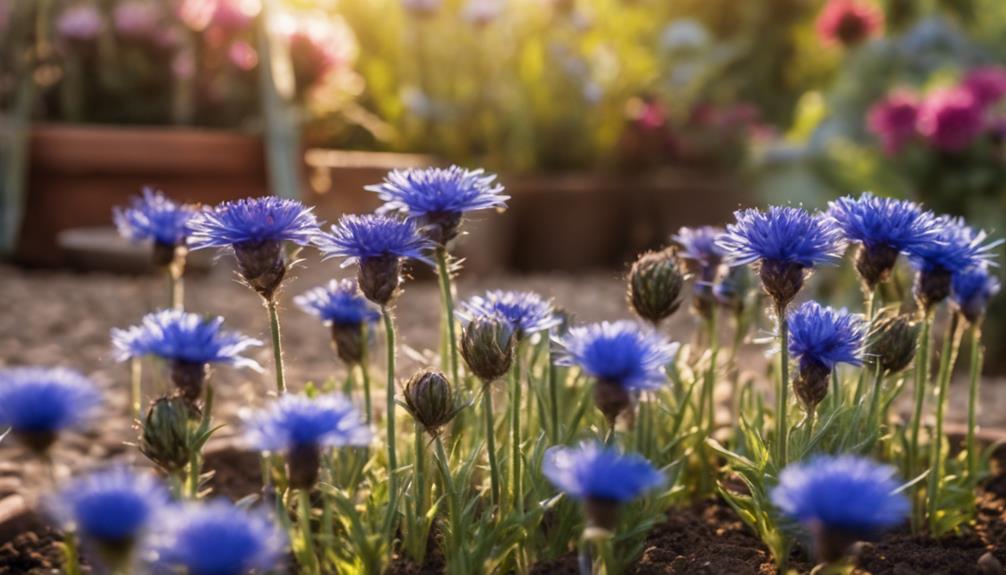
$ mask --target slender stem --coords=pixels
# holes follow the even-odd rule
[[[786,307],[780,304],[776,311],[776,316],[780,345],[780,384],[777,390],[776,438],[777,444],[777,465],[780,469],[786,466],[788,451],[788,434],[787,417],[789,382],[788,324],[785,317]]]
[[[382,317],[385,329],[387,356],[386,415],[386,437],[390,485],[390,492],[393,498],[397,490],[397,471],[396,434],[395,410],[396,406],[394,399],[395,393],[395,355],[396,351],[395,336],[395,331],[391,312],[386,306],[382,306]]]
[[[942,458],[942,448],[944,419],[949,385],[960,346],[962,331],[958,329],[960,314],[953,313],[945,338],[941,360],[941,369],[939,375],[939,387],[936,411],[936,422],[934,434],[931,440],[931,469],[929,478],[928,501],[928,514],[931,531],[935,531],[936,523],[936,514],[938,499],[937,494],[942,482],[944,474]]]
[[[298,489],[298,502],[299,520],[304,547],[304,554],[307,565],[304,566],[309,573],[315,574],[320,572],[317,558],[311,526],[311,503],[309,490],[305,489]]]
[[[129,361],[131,389],[132,409],[134,416],[137,420],[142,420],[142,358],[133,356]]]
[[[365,407],[366,412],[365,417],[368,424],[372,422],[372,404],[370,374],[369,349],[369,327],[367,322],[363,322],[361,329],[362,331],[362,347],[361,360],[358,367],[360,369],[364,395]]]
[[[547,376],[549,389],[550,401],[551,430],[552,432],[551,441],[553,445],[559,444],[560,440],[559,436],[560,430],[558,388],[558,376],[556,367],[553,361],[549,342],[545,344],[549,347],[547,369]]]
[[[967,468],[969,483],[973,486],[979,475],[976,439],[977,424],[977,410],[978,392],[984,355],[984,349],[981,344],[981,325],[979,319],[971,327],[970,382],[969,387],[968,421],[966,445],[967,453]]]
[[[443,320],[447,325],[447,333],[449,341],[450,365],[452,381],[455,385],[459,385],[459,366],[455,319],[451,280],[446,247],[439,247],[436,251],[437,271],[440,283],[442,303],[444,310]]]
[[[465,535],[462,531],[462,519],[461,514],[463,510],[460,495],[454,483],[450,468],[450,463],[443,444],[442,439],[439,435],[434,439],[438,464],[442,477],[449,504],[449,519],[451,527],[451,536],[454,541],[455,552],[460,553],[462,572],[468,571],[464,568],[465,558],[463,551],[464,547],[462,542]]]
[[[423,427],[416,421],[415,428],[414,456],[415,458],[415,508],[417,518],[423,517],[426,511],[425,502],[425,494],[426,490],[425,483],[426,451],[424,438],[425,438]]]
[[[884,371],[878,360],[875,372],[874,381],[868,415],[867,424],[868,429],[874,430],[879,434],[883,422],[877,420],[881,394],[884,378]]]
[[[493,410],[491,384],[486,383],[483,388],[483,393],[482,402],[485,425],[486,445],[490,471],[492,503],[498,508],[500,504],[500,477],[496,454],[494,417]]]
[[[278,394],[282,395],[286,393],[286,387],[283,360],[281,338],[281,334],[277,302],[273,299],[267,300],[267,306],[270,322],[270,327],[273,351],[276,385]]]
[[[77,542],[77,538],[74,532],[67,532],[64,536],[63,548],[64,554],[64,570],[66,575],[81,575],[81,572]]]
[[[933,319],[932,311],[927,311],[924,317],[917,347],[914,388],[914,408],[909,440],[908,463],[908,477],[913,478],[918,474],[920,462],[919,457],[919,438],[922,416],[925,400],[925,392],[929,377],[929,358],[928,354],[931,343],[931,331]],[[920,521],[919,513],[915,512],[912,517],[913,529],[918,529]],[[914,506],[918,510],[917,494],[913,499]]]
[[[184,281],[180,275],[174,270],[174,266],[168,266],[167,273],[169,296],[169,300],[170,308],[180,310],[184,310]]]
[[[706,437],[711,437],[715,430],[715,406],[714,402],[717,364],[719,349],[718,324],[719,306],[714,305],[709,323],[710,349],[710,364],[706,376],[706,384],[704,390],[707,396],[706,400],[708,409],[708,425]]]
[[[593,575],[593,561],[590,552],[590,542],[583,538],[581,538],[578,547],[578,567],[579,575]]]
[[[200,461],[200,452],[196,449],[191,449],[189,455],[188,474],[188,494],[193,499],[198,499],[199,491],[199,482],[201,466]]]
[[[877,298],[877,288],[872,289],[864,287],[864,300],[865,314],[867,326],[866,333],[869,338],[872,334],[873,324],[875,316],[875,305]],[[858,406],[865,392],[866,382],[866,369],[861,369],[855,390],[853,406]]]
[[[521,383],[521,348],[519,344],[515,351],[511,374],[511,383],[512,387],[511,398],[511,458],[513,509],[523,515],[523,500],[521,486],[521,399],[522,388]]]

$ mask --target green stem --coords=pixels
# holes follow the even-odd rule
[[[414,445],[415,455],[415,493],[416,517],[420,518],[424,516],[426,511],[425,502],[425,452],[424,431],[422,426],[416,421],[415,428],[415,440]]]
[[[931,533],[936,531],[936,515],[938,500],[937,495],[943,480],[944,473],[942,458],[942,447],[944,420],[949,386],[960,345],[962,332],[958,329],[960,314],[953,313],[945,338],[940,364],[938,396],[936,410],[936,421],[934,433],[931,442],[931,466],[927,496],[928,500],[928,515]]]
[[[776,435],[777,447],[777,467],[781,469],[786,466],[788,453],[788,434],[787,417],[789,382],[788,325],[786,319],[786,306],[780,305],[776,309],[777,322],[780,344],[780,384],[777,391]]]
[[[870,289],[864,287],[864,302],[866,322],[866,331],[867,337],[872,336],[872,332],[875,315],[875,305],[877,298],[877,288]],[[866,382],[866,369],[860,370],[860,372],[855,391],[853,406],[858,406],[865,392]]]
[[[491,384],[484,384],[482,402],[485,423],[486,445],[490,471],[492,503],[498,508],[500,504],[500,477],[496,454],[494,417],[493,410]]]
[[[184,281],[180,275],[175,271],[173,263],[167,267],[167,273],[169,296],[169,300],[170,308],[180,310],[184,310]]]
[[[523,500],[521,486],[521,396],[522,390],[520,372],[521,374],[521,346],[518,345],[515,351],[511,374],[511,383],[512,387],[511,398],[511,449],[512,493],[513,509],[523,515]]]
[[[309,573],[315,574],[320,573],[311,526],[311,503],[309,490],[303,489],[298,489],[298,502],[299,520],[304,547],[304,558],[307,564],[304,566]]]
[[[461,513],[463,512],[460,495],[453,480],[450,469],[450,463],[440,436],[435,437],[435,444],[438,466],[440,470],[449,504],[449,519],[451,527],[451,537],[454,542],[454,551],[461,554],[461,572],[466,572],[463,539],[465,535],[462,531],[462,520]]]
[[[877,420],[882,389],[884,378],[884,371],[878,359],[875,372],[874,381],[868,415],[867,424],[868,429],[875,431],[879,436],[883,422]]]
[[[984,354],[984,350],[981,344],[981,326],[979,321],[971,325],[970,383],[969,388],[968,421],[966,445],[967,453],[967,467],[969,483],[973,486],[979,476],[976,439],[977,421],[977,411],[978,391]]]
[[[550,344],[545,344],[549,347],[547,363],[547,376],[549,389],[550,401],[551,430],[552,432],[551,441],[554,446],[560,444],[560,423],[558,391],[558,376],[556,367],[553,361],[550,348]]]
[[[385,330],[387,353],[386,417],[386,442],[389,470],[390,492],[393,498],[397,492],[397,471],[396,434],[395,410],[396,406],[394,399],[395,393],[395,356],[396,350],[394,325],[390,310],[386,306],[382,306],[381,312]]]
[[[449,341],[450,363],[452,382],[456,385],[460,384],[459,375],[459,366],[454,308],[448,257],[446,247],[439,247],[436,251],[437,270],[441,291],[441,297],[444,310],[443,320],[447,325],[447,333]]]
[[[189,455],[188,474],[188,494],[193,500],[198,499],[199,489],[199,481],[201,465],[200,462],[200,455],[198,449],[191,449]]]
[[[919,438],[921,426],[921,421],[925,400],[925,392],[929,377],[929,359],[928,354],[931,343],[931,331],[933,319],[932,311],[927,311],[924,316],[917,347],[914,388],[914,407],[909,440],[908,460],[907,464],[908,470],[907,476],[912,479],[919,474]],[[917,511],[912,516],[913,529],[917,530],[920,525],[920,519],[918,511],[917,494],[913,499],[913,504]]]
[[[81,571],[79,557],[76,535],[71,532],[67,532],[64,537],[63,547],[64,555],[64,569],[66,575],[81,575]]]
[[[369,325],[364,321],[361,328],[362,332],[362,347],[361,360],[358,366],[361,372],[361,376],[363,388],[365,405],[365,418],[368,425],[372,420],[372,403],[371,392],[369,352]]]
[[[268,315],[269,315],[274,361],[276,385],[278,394],[282,395],[286,393],[286,388],[282,350],[280,324],[277,303],[274,299],[270,299],[267,303]]]
[[[135,418],[142,421],[143,414],[142,409],[142,359],[139,357],[131,357],[129,361],[131,389],[132,409]]]
[[[714,305],[709,323],[710,347],[710,364],[706,376],[706,384],[704,390],[707,396],[706,400],[708,411],[708,427],[706,433],[706,437],[711,437],[715,430],[715,406],[714,401],[715,393],[716,373],[719,349],[718,324],[718,312],[719,306]]]

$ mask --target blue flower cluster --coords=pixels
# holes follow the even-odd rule
[[[494,290],[486,293],[482,296],[474,296],[462,305],[461,315],[469,319],[485,316],[495,316],[507,321],[519,340],[534,333],[548,330],[560,324],[562,319],[557,316],[551,302],[533,292],[525,292]]]
[[[20,367],[0,370],[0,428],[9,427],[32,447],[45,450],[60,431],[82,425],[93,417],[101,402],[100,396],[93,382],[78,372],[63,368]],[[37,440],[44,440],[42,444],[32,444]]]
[[[807,301],[788,314],[787,322],[790,336],[788,347],[789,354],[800,361],[803,368],[812,365],[825,366],[829,371],[834,369],[836,364],[843,363],[857,366],[862,364],[862,356],[867,325],[860,315],[849,313],[846,309],[836,310],[811,301]]]
[[[773,206],[766,211],[748,209],[735,212],[736,222],[728,225],[726,233],[716,242],[726,253],[727,260],[734,266],[763,261],[790,263],[806,268],[822,264],[832,264],[837,262],[846,249],[846,243],[839,228],[832,219],[820,214],[812,214],[801,208]]]
[[[223,203],[211,210],[204,211],[190,221],[189,226],[191,230],[190,245],[194,250],[212,247],[227,247],[288,241],[301,245],[309,245],[318,232],[318,223],[310,208],[295,200],[270,196],[259,198],[251,198]]]
[[[140,325],[124,329],[112,329],[112,340],[120,361],[135,357],[153,355],[169,361],[177,361],[195,364],[222,363],[261,371],[257,362],[240,354],[247,349],[262,344],[259,340],[248,338],[236,332],[225,331],[221,329],[224,319],[220,317],[213,318],[176,310],[164,310],[146,315]]]
[[[855,198],[849,196],[830,202],[828,214],[837,224],[847,241],[862,244],[869,249],[889,248],[896,252],[903,252],[924,246],[933,242],[937,232],[935,216],[914,202],[889,198],[881,198],[867,192]]]
[[[343,267],[372,259],[389,258],[410,258],[433,264],[426,252],[432,247],[431,242],[421,235],[415,223],[411,220],[376,214],[342,216],[336,225],[332,226],[331,233],[319,235],[316,239],[316,245],[325,255],[325,259],[338,257],[344,258]]]
[[[356,282],[348,279],[330,281],[327,285],[314,288],[294,298],[294,302],[304,311],[319,318],[327,324],[351,326],[359,326],[365,323],[373,323],[380,319],[380,312],[362,295]]]
[[[366,189],[378,193],[381,200],[385,202],[382,210],[403,213],[410,217],[447,214],[461,214],[474,211],[496,208],[504,208],[509,197],[503,194],[503,187],[496,182],[496,176],[481,169],[469,170],[456,166],[445,168],[429,168],[391,171],[381,184],[366,187]]]
[[[603,322],[570,329],[568,334],[560,340],[565,354],[559,359],[559,364],[579,367],[585,373],[599,380],[633,390],[657,389],[667,382],[664,368],[673,360],[679,345],[669,342],[657,332],[641,326],[631,321],[613,322]]]
[[[371,430],[361,415],[348,399],[341,395],[332,394],[310,398],[300,395],[284,395],[270,407],[250,417],[247,422],[246,438],[251,445],[260,451],[280,452],[307,447],[367,446],[372,438]]]
[[[177,204],[169,199],[160,191],[150,188],[144,188],[141,197],[134,198],[128,208],[115,208],[113,212],[114,221],[121,235],[129,240],[137,242],[148,241],[167,246],[175,246],[184,245],[190,232],[187,223],[199,212],[195,207]]]
[[[582,500],[594,499],[619,503],[626,503],[642,495],[646,492],[660,487],[666,483],[666,477],[645,459],[637,455],[624,455],[616,450],[594,442],[585,442],[574,448],[554,447],[547,452],[542,465],[542,471],[546,478],[561,491],[572,497]]]

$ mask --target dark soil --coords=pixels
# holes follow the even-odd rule
[[[40,527],[35,530],[22,533],[0,547],[0,575],[48,575],[59,572],[62,565],[62,552],[59,544],[61,537],[48,528]]]

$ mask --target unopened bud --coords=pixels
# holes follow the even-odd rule
[[[461,343],[461,354],[472,373],[485,383],[490,383],[500,378],[509,371],[513,358],[516,341],[515,335],[511,327],[504,319],[492,316],[474,318],[463,329]]]
[[[769,260],[763,260],[759,266],[759,274],[764,290],[773,300],[777,309],[784,309],[792,301],[802,288],[805,274],[804,267],[797,263],[792,262]]]
[[[800,362],[799,372],[793,383],[794,392],[803,404],[806,411],[811,414],[820,402],[827,396],[831,371],[828,367],[815,361],[816,362]]]
[[[400,283],[401,263],[398,257],[390,255],[362,259],[359,266],[358,280],[362,293],[371,301],[384,307],[396,296]]]
[[[341,324],[333,322],[331,326],[331,332],[333,345],[339,358],[349,366],[354,366],[362,363],[365,349],[367,342],[365,339],[363,325],[361,324]]]
[[[906,314],[898,314],[895,310],[888,308],[880,311],[873,321],[873,325],[869,340],[866,356],[867,361],[875,365],[879,364],[880,368],[887,374],[897,373],[908,367],[915,355],[917,340],[921,325]]]
[[[423,428],[431,435],[436,436],[442,427],[450,422],[467,404],[456,397],[450,383],[442,372],[431,369],[425,369],[412,376],[405,385],[403,394],[405,403],[404,407]]]
[[[238,244],[234,246],[234,251],[238,265],[239,271],[245,282],[265,299],[271,301],[282,282],[285,276],[287,267],[284,256],[282,243],[277,241],[264,241],[266,242]]]
[[[634,311],[642,318],[654,324],[658,323],[673,314],[680,307],[682,290],[685,280],[673,248],[668,248],[658,252],[648,252],[639,257],[630,269],[628,281],[628,299]]]
[[[188,444],[190,425],[199,419],[199,413],[184,398],[177,396],[166,396],[157,399],[150,406],[142,423],[139,449],[149,460],[168,473],[176,473],[188,464],[190,455]]]

